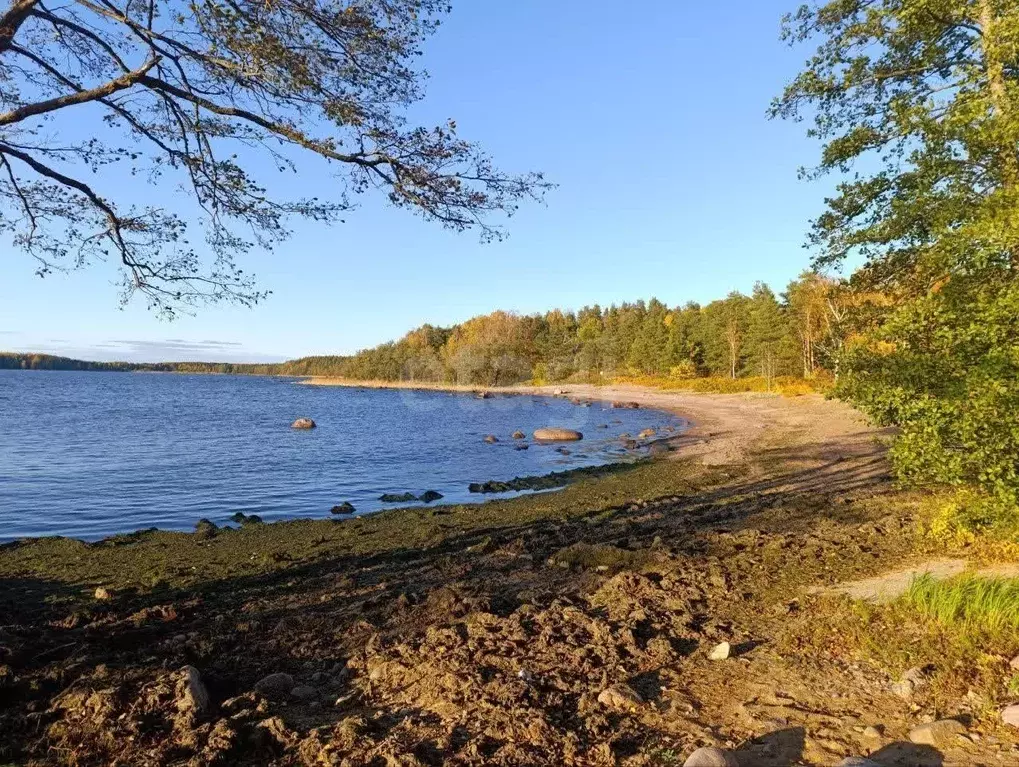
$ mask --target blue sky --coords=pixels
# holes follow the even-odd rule
[[[451,15],[428,45],[424,64],[431,74],[427,100],[415,113],[432,124],[454,116],[462,135],[480,141],[505,170],[543,170],[558,186],[543,205],[528,205],[507,223],[510,237],[502,243],[481,244],[473,233],[453,234],[367,196],[343,223],[330,227],[298,222],[294,237],[270,255],[254,254],[244,263],[274,295],[253,309],[219,305],[167,324],[148,313],[141,301],[119,308],[116,267],[102,264],[67,275],[35,278],[31,258],[0,242],[0,349],[45,351],[95,359],[183,359],[260,360],[352,351],[394,338],[421,323],[448,324],[499,308],[525,313],[657,296],[668,304],[710,300],[763,279],[778,290],[808,264],[809,255],[802,247],[810,218],[820,212],[828,184],[799,181],[797,168],[815,162],[819,148],[804,137],[805,126],[766,120],[767,105],[799,68],[810,51],[791,50],[778,40],[781,16],[799,0],[741,0],[723,4],[662,0],[643,3],[639,14],[629,4],[599,0],[457,0]],[[334,187],[325,167],[309,161],[295,184],[324,196]]]

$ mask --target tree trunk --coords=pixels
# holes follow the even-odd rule
[[[1019,185],[1019,156],[1017,152],[1019,138],[1010,124],[1011,112],[1008,96],[1005,71],[1005,63],[997,37],[996,17],[991,0],[977,0],[978,20],[981,31],[981,44],[987,78],[991,105],[995,116],[1004,129],[1002,143],[999,153],[1001,164],[1001,184],[1006,193],[1014,191]],[[1019,271],[1019,243],[1012,242],[1007,245],[1013,271]]]

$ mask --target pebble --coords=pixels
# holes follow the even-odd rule
[[[702,747],[693,752],[685,761],[683,767],[739,767],[739,763],[734,755],[716,747]]]
[[[708,655],[709,660],[716,661],[725,660],[729,658],[731,653],[731,646],[729,642],[723,641],[714,647]]]
[[[95,600],[105,601],[110,600],[112,596],[110,591],[105,588],[100,586],[95,589],[94,596]]]
[[[274,673],[263,678],[255,684],[254,689],[258,692],[268,695],[284,695],[289,693],[295,688],[295,681],[291,675],[284,673]]]
[[[862,733],[864,737],[872,739],[881,739],[883,736],[882,731],[878,727],[872,726],[868,726],[863,729]]]
[[[628,685],[624,684],[618,684],[605,689],[598,695],[598,702],[610,708],[625,709],[631,709],[640,706],[644,702],[642,697]]]
[[[902,680],[891,684],[891,692],[902,699],[908,699],[912,697],[914,686],[912,682],[908,680]]]
[[[920,745],[938,746],[950,743],[956,740],[956,736],[965,733],[965,728],[961,722],[953,719],[944,719],[921,725],[914,728],[909,732],[908,738],[912,743]]]
[[[1014,727],[1019,728],[1019,704],[1014,704],[1008,706],[1001,711],[1001,718],[1004,723]]]
[[[313,700],[317,697],[317,692],[315,688],[308,685],[300,685],[293,687],[289,694],[295,699],[306,702]]]
[[[1014,670],[1019,670],[1019,655],[1012,658],[1009,662],[1009,666]]]

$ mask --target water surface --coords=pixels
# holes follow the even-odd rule
[[[331,506],[349,500],[361,514],[392,506],[379,502],[380,494],[435,490],[446,496],[440,503],[478,501],[500,496],[469,494],[469,483],[542,474],[634,457],[620,447],[619,436],[648,428],[683,427],[682,420],[660,411],[611,409],[599,402],[583,408],[561,398],[501,395],[482,400],[468,394],[307,386],[288,379],[234,376],[28,371],[0,371],[0,540],[55,534],[89,539],[151,527],[190,531],[201,517],[223,524],[236,512],[259,514],[265,521],[298,517],[328,517]],[[566,446],[571,455],[561,455],[554,445],[531,445],[527,451],[515,451],[512,433],[553,425],[581,430],[586,439]],[[294,431],[288,425],[299,416],[312,416],[320,426],[312,431]],[[484,444],[486,434],[496,434],[498,444]]]

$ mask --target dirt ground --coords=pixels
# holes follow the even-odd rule
[[[971,695],[948,700],[896,694],[894,685],[906,668],[886,668],[847,653],[838,636],[817,638],[818,590],[904,568],[922,558],[913,545],[917,496],[896,490],[889,477],[883,438],[848,407],[815,396],[705,395],[569,386],[561,396],[624,401],[673,410],[695,422],[666,458],[626,475],[586,482],[558,493],[511,502],[380,514],[375,520],[267,525],[258,530],[188,536],[139,535],[92,545],[45,541],[0,547],[0,764],[75,765],[679,765],[699,746],[719,746],[733,753],[741,766],[834,765],[846,756],[869,756],[877,765],[1019,765],[1014,734],[982,716]],[[908,741],[911,728],[948,715],[964,723],[965,733],[926,745]],[[140,561],[164,568],[158,585],[126,571]],[[243,561],[214,576],[205,570],[229,555]],[[731,649],[724,660],[711,657],[723,641]],[[110,598],[97,598],[95,586],[107,584]]]

